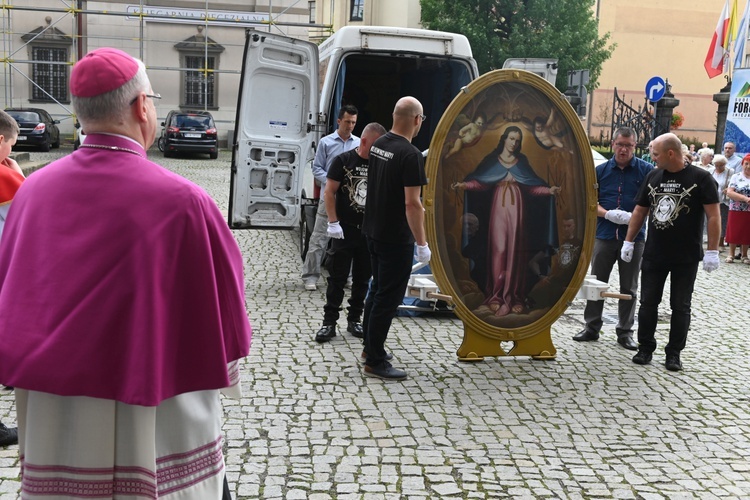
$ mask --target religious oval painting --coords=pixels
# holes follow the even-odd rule
[[[595,221],[595,173],[589,144],[577,115],[555,88],[534,74],[517,70],[498,70],[483,76],[464,89],[444,114],[431,144],[427,162],[428,186],[425,190],[429,236],[438,256],[431,263],[441,291],[453,295],[457,313],[465,321],[477,321],[495,329],[512,329],[516,332],[544,319],[548,326],[562,313],[580,285],[588,267]],[[533,335],[533,329],[527,329],[526,334]]]

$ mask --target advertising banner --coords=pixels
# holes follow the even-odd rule
[[[750,68],[746,69],[738,69],[734,71],[728,109],[724,138],[724,142],[730,141],[735,143],[737,152],[750,152]],[[722,146],[717,144],[717,149]]]

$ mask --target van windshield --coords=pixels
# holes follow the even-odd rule
[[[368,53],[364,54],[352,54],[344,57],[338,71],[331,109],[326,110],[328,118],[328,134],[336,130],[336,117],[340,105],[353,104],[359,111],[354,134],[360,136],[363,127],[374,120],[390,130],[392,123],[392,111],[397,100],[404,96],[414,96],[422,103],[427,120],[423,124],[420,132],[413,142],[418,149],[423,150],[429,148],[429,143],[442,115],[462,87],[470,83],[472,76],[469,64],[459,59],[413,54]]]

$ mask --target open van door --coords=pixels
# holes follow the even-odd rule
[[[314,155],[312,145],[316,137],[318,114],[318,48],[312,43],[256,30],[247,30],[242,73],[238,103],[231,172],[228,222],[231,229],[293,229],[300,223],[302,179],[309,161]]]

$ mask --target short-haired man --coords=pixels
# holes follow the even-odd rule
[[[83,56],[72,69],[69,83],[73,107],[88,136],[78,150],[36,172],[23,183],[13,200],[0,251],[0,382],[15,387],[22,469],[21,486],[24,498],[120,497],[176,497],[187,500],[218,499],[225,493],[222,427],[223,413],[219,390],[240,396],[238,362],[249,350],[250,328],[245,307],[244,259],[215,201],[200,187],[148,160],[146,150],[153,144],[157,129],[156,99],[142,62],[117,49],[99,48]]]
[[[345,105],[339,109],[337,121],[337,130],[330,134],[320,139],[312,166],[313,174],[316,182],[320,185],[321,193],[313,230],[309,241],[308,250],[302,268],[302,278],[306,290],[313,291],[317,289],[317,282],[321,274],[321,264],[328,244],[326,207],[324,199],[328,171],[334,158],[343,152],[353,149],[359,145],[360,139],[352,134],[357,122],[357,108],[351,105]]]
[[[592,274],[600,281],[608,282],[613,266],[617,262],[620,282],[619,293],[631,296],[631,300],[620,299],[618,306],[618,322],[615,329],[618,343],[628,350],[636,350],[637,346],[633,339],[633,333],[640,261],[644,246],[645,231],[641,230],[635,237],[635,248],[632,260],[627,262],[620,259],[620,251],[626,235],[631,213],[635,206],[635,197],[642,182],[653,168],[651,164],[635,157],[636,136],[634,131],[626,126],[615,131],[612,142],[614,156],[607,162],[596,167],[596,172],[598,187],[597,228],[591,267]],[[577,341],[597,341],[603,324],[602,316],[604,301],[587,301],[584,312],[585,328],[572,338]]]
[[[723,152],[727,160],[727,167],[731,169],[735,172],[739,172],[741,169],[742,159],[741,155],[736,153],[736,147],[735,143],[731,141],[727,141],[724,145]]]
[[[684,164],[680,140],[676,135],[669,133],[658,137],[654,143],[653,154],[657,168],[648,175],[636,198],[636,204],[621,251],[621,258],[626,262],[634,258],[634,241],[648,215],[648,235],[643,256],[641,279],[642,285],[638,321],[638,351],[632,359],[635,364],[649,364],[656,347],[655,332],[658,320],[658,310],[667,276],[671,279],[670,298],[671,313],[669,339],[665,349],[666,357],[665,364],[666,370],[677,371],[683,369],[679,354],[684,349],[691,318],[691,302],[699,261],[703,260],[703,270],[710,272],[719,268],[718,247],[721,226],[717,184],[707,170]],[[708,230],[707,252],[703,253],[703,229],[704,213],[707,220]]]
[[[407,377],[406,372],[392,367],[389,361],[393,356],[385,351],[385,342],[394,316],[403,299],[412,268],[415,240],[417,245],[416,254],[419,262],[429,262],[430,256],[424,225],[424,210],[420,199],[421,187],[427,183],[422,154],[411,142],[418,133],[425,118],[422,105],[415,97],[403,97],[397,102],[393,112],[393,125],[391,130],[376,141],[371,148],[368,175],[368,192],[363,227],[371,257],[373,277],[365,305],[364,324],[364,349],[366,357],[364,375],[383,379],[402,380]]]
[[[336,326],[344,295],[344,288],[351,269],[352,281],[347,318],[347,332],[358,338],[364,337],[361,321],[366,296],[371,275],[371,264],[366,238],[361,232],[366,200],[369,153],[372,143],[387,132],[382,125],[374,122],[367,125],[363,130],[358,147],[340,154],[334,158],[328,171],[325,192],[326,213],[328,218],[327,233],[331,240],[327,266],[329,273],[324,312],[323,327],[316,333],[315,340],[320,343],[327,342],[336,336]]]

